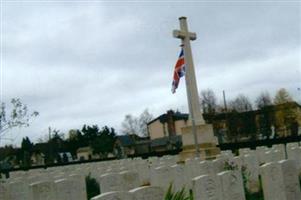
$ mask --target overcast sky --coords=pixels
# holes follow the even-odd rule
[[[2,25],[1,34],[2,38],[1,93],[2,101],[7,102],[12,98],[18,97],[32,109],[39,111],[40,115],[34,120],[29,128],[11,130],[6,136],[16,140],[1,142],[0,146],[7,142],[19,145],[22,137],[29,136],[32,141],[45,136],[50,126],[63,132],[76,128],[81,128],[83,124],[96,124],[101,127],[105,125],[111,126],[119,131],[125,114],[139,115],[146,107],[155,117],[170,109],[178,109],[183,112],[187,112],[187,103],[184,79],[182,79],[176,94],[171,94],[171,87],[173,68],[178,56],[180,41],[172,37],[172,30],[179,27],[178,17],[187,16],[190,30],[197,33],[197,40],[192,42],[192,47],[199,91],[211,87],[221,101],[223,89],[229,101],[242,92],[253,100],[263,91],[269,91],[272,97],[278,88],[286,88],[296,100],[301,101],[301,92],[296,89],[301,86],[301,5],[298,1],[250,3],[243,1],[224,3],[218,1],[208,2],[171,3],[170,1],[160,2],[150,1],[142,3],[129,2],[89,1],[85,2],[65,1],[2,1]]]

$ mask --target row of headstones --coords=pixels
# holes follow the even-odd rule
[[[116,191],[108,192],[104,193],[92,198],[91,200],[114,200],[118,199],[123,200],[163,200],[164,196],[164,191],[163,189],[159,187],[149,186],[143,186],[145,187],[141,187],[133,189],[129,191]]]
[[[257,147],[256,150],[251,150],[246,148],[244,149],[239,149],[239,156],[243,156],[247,154],[251,154],[256,156],[258,161],[260,165],[270,162],[276,162],[281,160],[288,159],[295,160],[297,163],[297,168],[301,170],[301,148],[298,143],[288,143],[286,148],[284,144],[273,145],[272,148],[262,147]],[[224,153],[228,156],[229,152],[230,151],[228,151]]]
[[[33,183],[27,184],[26,181],[18,181],[12,182],[5,184],[0,184],[0,199],[3,200],[66,200],[71,199],[86,200],[86,185],[84,176],[80,175],[71,175],[67,178],[51,181],[47,180],[35,182]]]
[[[269,163],[262,165],[259,170],[262,182],[262,187],[264,195],[264,200],[297,200],[301,199],[301,194],[299,180],[298,176],[298,172],[296,168],[296,162],[293,160],[281,160],[283,161]],[[192,182],[192,187],[195,199],[196,200],[216,199],[217,200],[245,200],[245,196],[244,185],[242,177],[242,174],[240,170],[232,170],[219,173],[215,176],[216,175],[205,175],[194,178]]]
[[[162,195],[169,185],[171,183],[175,184],[175,187],[181,188],[185,186],[193,191],[194,199],[199,200],[213,199],[220,200],[245,200],[245,193],[243,180],[241,171],[236,169],[225,171],[215,174],[214,171],[208,171],[208,174],[203,175],[190,179],[191,185],[186,181],[185,173],[182,165],[175,165],[171,167],[158,167],[153,171],[151,183],[152,187],[145,187],[126,191],[130,188],[136,188],[134,183],[138,184],[136,177],[139,174],[132,173],[128,173],[128,179],[121,180],[122,174],[110,174],[102,175],[99,180],[103,194],[102,194],[92,199],[95,200],[102,200],[118,198],[132,200],[137,199],[137,195],[141,195],[141,199],[151,199],[158,200],[162,199]],[[259,168],[260,173],[262,180],[263,191],[265,200],[297,200],[301,199],[301,195],[297,169],[295,160],[284,160],[277,162],[267,163]],[[145,192],[151,190],[155,185],[162,189],[153,189],[159,192]],[[123,187],[124,184],[130,184],[132,187]],[[208,164],[211,162],[205,163],[201,161],[201,165]],[[143,196],[147,196],[147,198],[142,198]],[[134,193],[137,193],[135,197]]]
[[[152,157],[147,160],[137,159],[130,159],[110,161],[93,163],[82,164],[66,166],[56,167],[46,169],[42,169],[32,170],[26,172],[20,171],[11,173],[11,180],[18,179],[22,179],[30,177],[33,179],[45,176],[49,176],[54,177],[54,176],[59,177],[65,176],[67,174],[78,174],[78,172],[86,175],[90,174],[95,177],[100,173],[119,172],[135,167],[138,165],[150,165],[155,166],[160,164],[158,163],[171,164],[175,164],[177,161],[177,156],[166,156],[161,158]]]
[[[123,172],[119,174],[126,179],[125,180],[129,179],[128,183],[124,185],[139,187],[149,180],[148,168],[149,163],[153,163],[154,166],[164,163],[163,161],[167,161],[166,164],[171,164],[176,162],[176,157],[167,156],[159,159],[157,158],[151,158],[148,160],[137,159],[131,160],[125,160],[102,163],[85,164],[80,167],[58,167],[57,169],[53,168],[46,170],[32,170],[29,172],[16,173],[14,177],[9,179],[6,183],[0,183],[0,199],[8,200],[13,199],[40,199],[39,195],[34,195],[37,193],[44,193],[40,191],[45,191],[52,194],[47,196],[50,198],[54,197],[56,199],[66,199],[67,195],[71,198],[74,194],[79,200],[79,196],[85,196],[77,194],[80,190],[82,194],[86,194],[84,179],[85,176],[89,174],[95,174],[92,176],[96,177],[107,172],[113,173],[121,171],[127,168],[131,169],[135,168],[141,174],[135,177],[142,177],[135,183],[131,183],[131,173]],[[69,184],[71,176],[68,174],[76,172],[82,175],[82,181],[79,187],[84,188],[81,190],[76,189],[73,193],[73,189],[68,187],[77,183]],[[77,186],[72,188],[78,188]]]
[[[98,169],[97,167],[103,167],[104,165],[107,167],[111,164],[110,168],[106,170],[112,173],[124,170],[125,168],[134,169],[139,172],[139,177],[144,176],[144,178],[140,179],[140,184],[149,180],[150,180],[150,177],[157,177],[149,174],[152,173],[156,175],[159,171],[153,172],[156,166],[164,165],[168,166],[176,163],[176,157],[166,157],[161,159],[155,158],[151,158],[146,162],[140,159],[134,160],[129,160],[115,161],[99,164],[88,165],[80,168],[76,168],[77,171],[93,171],[95,168]],[[186,179],[189,179],[198,175],[200,175],[196,167],[192,167],[200,160],[188,160],[185,166],[181,165],[175,165],[171,168],[176,172],[174,174],[178,173],[179,174],[185,175]],[[234,156],[227,152],[223,152],[219,159],[212,162],[213,166],[212,169],[215,169],[213,173],[219,172],[224,170],[224,158],[231,158]],[[252,155],[244,155],[244,163],[249,160],[250,166],[254,166],[255,172],[249,169],[252,173],[256,180],[256,165],[259,166],[256,161],[256,159],[252,153],[252,151],[247,151]],[[173,181],[178,189],[184,181],[178,180]],[[99,174],[103,173],[103,170],[94,171],[95,177]],[[48,170],[49,174],[56,174],[57,170]],[[235,157],[232,159],[240,163],[241,158]],[[205,174],[206,170],[199,170]],[[180,176],[172,176],[172,175],[168,177],[182,177]],[[192,185],[189,180],[187,185]],[[292,147],[294,148],[298,150],[298,147]],[[132,184],[135,186],[140,186],[136,184]],[[36,177],[34,176],[31,178],[35,179]],[[154,178],[152,178],[152,182],[154,182]],[[184,171],[182,168],[187,168]],[[270,149],[266,149],[267,152]],[[160,169],[165,167],[159,167]],[[61,171],[62,168],[58,169]],[[125,188],[125,190],[130,188]],[[185,173],[186,170],[188,173]],[[165,184],[165,186],[169,184]]]

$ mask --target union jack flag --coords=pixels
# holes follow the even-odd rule
[[[183,48],[182,48],[178,59],[176,64],[175,67],[173,76],[172,89],[171,88],[172,93],[175,93],[180,81],[180,78],[184,76],[185,74],[185,70],[184,53]]]

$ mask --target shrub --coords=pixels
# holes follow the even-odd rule
[[[90,174],[87,176],[86,176],[85,180],[86,184],[87,198],[88,199],[89,199],[100,194],[100,190],[98,182],[97,183],[96,179],[92,178]]]
[[[170,184],[168,189],[165,195],[164,200],[193,200],[193,196],[192,191],[191,192],[190,190],[188,195],[185,189],[185,187],[184,187],[179,191],[173,191],[173,187],[172,184]]]

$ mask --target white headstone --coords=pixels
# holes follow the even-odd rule
[[[299,174],[296,167],[296,162],[293,160],[284,160],[279,162],[282,171],[286,200],[297,200],[301,199],[301,194],[299,180]]]
[[[73,174],[69,176],[67,180],[71,180],[73,182],[73,186],[74,190],[78,191],[77,192],[78,197],[76,198],[85,200],[87,199],[86,194],[86,185],[85,176],[81,175]]]
[[[260,167],[260,172],[262,183],[263,191],[265,200],[285,200],[285,195],[284,188],[283,179],[280,166],[278,163],[267,163]]]
[[[210,161],[205,160],[207,161],[202,161],[199,163],[200,173],[199,175],[216,175],[215,168],[214,170],[213,163]]]
[[[29,190],[29,186],[25,183],[21,181],[17,181],[13,182],[10,182],[8,187],[9,189],[9,194],[10,200],[29,200],[31,199]]]
[[[123,180],[121,175],[116,173],[108,173],[99,177],[98,180],[100,186],[100,190],[102,194],[103,193],[114,191],[123,191],[124,186],[123,184]]]
[[[46,181],[42,182],[38,182],[30,184],[30,190],[32,198],[32,200],[55,200],[56,195],[55,194],[55,190],[54,183],[49,181]]]
[[[221,172],[225,170],[225,163],[229,160],[227,160],[224,158],[220,158],[216,159],[212,161],[213,167],[215,171],[216,174]]]
[[[299,147],[287,147],[287,149],[288,159],[293,160],[297,161],[296,162],[297,168],[301,173],[301,148]]]
[[[120,172],[120,174],[122,178],[122,182],[124,186],[123,190],[128,191],[128,190],[136,188],[140,186],[140,182],[139,175],[137,172],[127,171],[123,171],[125,172]]]
[[[149,163],[140,163],[136,165],[137,172],[139,173],[140,181],[140,185],[144,185],[149,184],[150,180],[150,168],[148,164]]]
[[[191,182],[190,184],[190,180],[185,174],[185,170],[184,165],[177,165],[179,164],[171,166],[172,173],[173,187],[176,191],[181,190],[183,187],[190,188]]]
[[[158,186],[165,190],[167,189],[172,182],[173,180],[172,174],[172,170],[171,167],[161,166],[162,167],[158,167],[151,171],[151,186]]]
[[[222,191],[222,199],[225,200],[245,200],[245,195],[243,186],[243,182],[241,172],[237,170],[233,171],[227,171],[219,173],[218,176],[220,180]]]
[[[223,200],[222,198],[221,189],[217,183],[217,181],[216,177],[214,177],[207,175],[202,175],[198,177],[197,177],[192,180],[192,189],[194,197],[195,200]]]
[[[0,180],[0,198],[1,200],[4,199],[8,199],[9,198],[9,194],[8,185],[6,183],[2,183]]]
[[[164,196],[164,192],[162,188],[158,187],[150,186],[144,186],[146,187],[141,187],[134,189],[128,192],[132,193],[136,200],[163,200]]]
[[[246,177],[247,175],[247,184],[246,186],[249,191],[249,192],[253,193],[258,192],[260,188],[259,181],[259,163],[256,156],[255,155],[251,155],[247,154],[243,156],[243,165],[245,169],[244,168],[243,174],[244,172]]]
[[[92,198],[91,200],[136,200],[131,193],[124,191],[112,191],[114,192],[109,192],[101,194]]]

